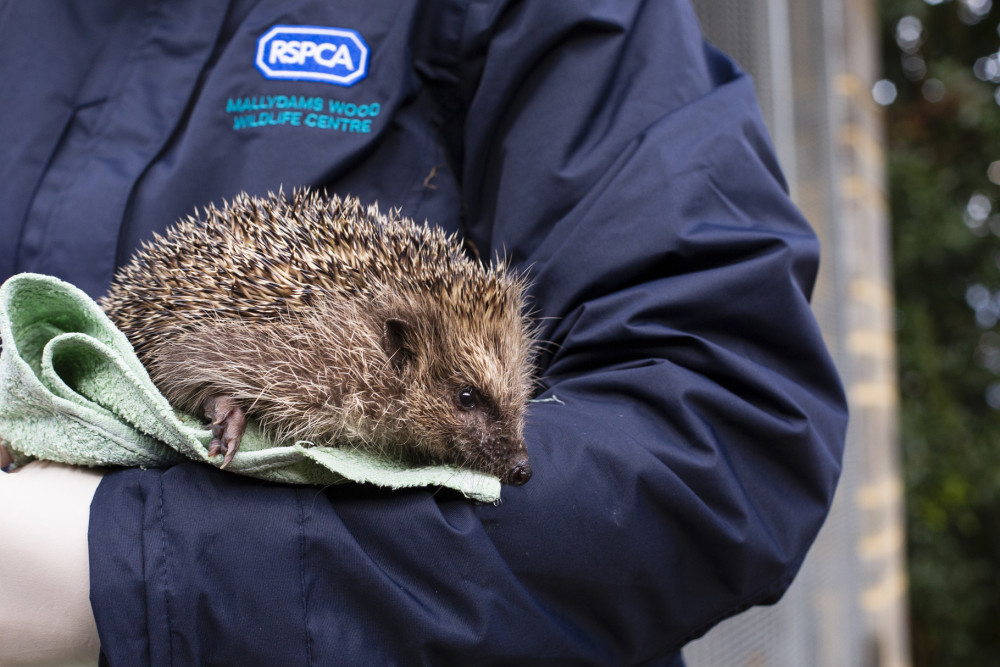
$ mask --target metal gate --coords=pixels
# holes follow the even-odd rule
[[[689,667],[768,666],[796,667],[901,666],[909,664],[906,618],[903,511],[896,419],[897,403],[888,225],[881,116],[870,92],[878,71],[877,23],[872,0],[694,0],[706,36],[740,63],[753,77],[760,102],[795,200],[819,234],[823,255],[813,305],[848,392],[851,416],[843,474],[831,514],[790,590],[778,605],[753,609],[720,625],[684,650]]]

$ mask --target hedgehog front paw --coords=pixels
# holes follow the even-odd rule
[[[209,446],[208,452],[209,456],[215,456],[225,451],[224,460],[220,468],[225,468],[231,461],[239,447],[241,439],[246,429],[246,415],[233,398],[223,395],[214,395],[205,400],[204,405],[205,416],[210,422],[210,426],[214,437]]]

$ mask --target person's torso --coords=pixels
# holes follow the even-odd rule
[[[443,136],[451,130],[447,83],[460,17],[456,11],[432,11],[422,2],[370,2],[203,0],[162,3],[103,0],[85,11],[54,13],[30,3],[13,3],[0,21],[0,80],[7,89],[0,117],[0,144],[6,157],[0,167],[0,280],[22,270],[57,275],[96,296],[104,291],[114,271],[145,240],[180,218],[243,191],[259,194],[307,185],[401,209],[407,215],[456,231],[461,225],[458,188]]]

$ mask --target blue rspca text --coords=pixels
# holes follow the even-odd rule
[[[264,77],[270,79],[305,80],[319,81],[344,86],[351,86],[368,76],[369,48],[358,32],[349,29],[312,26],[279,26],[273,27],[258,39],[255,65]]]

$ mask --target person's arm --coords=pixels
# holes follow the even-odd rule
[[[483,506],[433,491],[388,494],[363,488],[301,489],[263,485],[189,463],[163,471],[127,471],[108,475],[95,497],[91,521],[93,600],[103,645],[111,663],[343,664],[630,664],[662,658],[728,615],[778,598],[791,581],[828,510],[837,478],[845,424],[844,397],[807,303],[818,260],[815,238],[788,199],[759,118],[749,81],[701,42],[690,7],[683,3],[613,1],[592,3],[473,2],[464,18],[464,47],[452,55],[463,74],[444,133],[467,199],[469,237],[484,255],[500,251],[531,271],[534,303],[548,343],[542,362],[544,401],[531,406],[526,435],[535,476],[525,487],[505,488],[501,505]]]
[[[618,662],[638,662],[682,645],[731,613],[778,598],[792,579],[827,512],[839,472],[847,413],[841,387],[808,304],[820,254],[814,234],[790,201],[747,77],[701,39],[691,8],[684,2],[603,2],[570,9],[559,3],[490,3],[493,13],[476,15],[484,3],[475,3],[466,27],[470,46],[465,58],[482,72],[469,87],[463,182],[470,201],[470,231],[476,244],[531,268],[533,294],[548,351],[543,360],[545,396],[561,399],[535,406],[527,434],[537,482],[498,507],[477,512],[517,580],[522,608],[542,603],[554,633],[561,619]]]
[[[0,637],[0,665],[44,666],[97,665],[99,648],[97,631],[89,600],[89,587],[87,531],[90,502],[101,479],[101,472],[48,462],[33,462],[13,473],[0,473]],[[0,469],[10,463],[6,450],[0,445]]]

